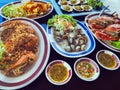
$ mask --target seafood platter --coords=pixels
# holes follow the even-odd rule
[[[104,7],[103,3],[101,2],[95,2],[98,0],[95,0],[93,3],[93,0],[51,0],[52,3],[55,8],[55,9],[57,13],[57,14],[61,15],[62,14],[67,14],[71,16],[79,16],[86,15],[92,12],[100,12],[102,8],[103,7]],[[100,8],[97,10],[97,7],[94,5],[97,3],[99,3]]]
[[[63,56],[71,58],[74,58],[84,56],[90,54],[95,48],[96,44],[94,39],[90,32],[88,30],[83,24],[76,20],[71,16],[70,16],[63,14],[64,15],[59,16],[61,15],[56,15],[49,19],[47,23],[48,24],[47,31],[48,37],[52,46],[56,52],[57,52]]]
[[[118,16],[116,14],[115,16],[107,13],[103,13],[100,17],[99,14],[100,13],[94,13],[96,14],[91,14],[87,16],[86,15],[85,22],[85,23],[88,28],[92,33],[97,40],[102,44],[107,47],[115,51],[120,52],[120,20]]]

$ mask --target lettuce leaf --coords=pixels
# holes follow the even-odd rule
[[[120,50],[120,41],[112,41],[111,44],[113,46]]]
[[[52,26],[56,28],[58,30],[64,30],[65,25],[62,23],[64,19],[65,20],[68,22],[72,23],[72,24],[74,27],[77,26],[77,22],[75,20],[72,16],[69,16],[65,14],[60,15],[62,16],[56,15],[54,16],[48,20],[47,24],[49,27],[53,27]]]

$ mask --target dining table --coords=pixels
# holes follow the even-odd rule
[[[112,70],[107,70],[100,66],[97,61],[96,59],[96,55],[99,50],[108,50],[114,52],[120,59],[120,52],[116,52],[116,51],[109,49],[111,48],[106,47],[102,44],[95,38],[94,37],[95,41],[95,48],[92,52],[87,55],[79,57],[73,58],[66,57],[61,55],[55,51],[51,45],[50,46],[50,53],[47,64],[54,60],[63,60],[67,62],[71,67],[73,72],[72,77],[69,82],[63,85],[55,85],[49,82],[46,77],[45,74],[45,67],[41,74],[33,81],[29,84],[21,88],[18,88],[18,90],[119,90],[120,88],[120,68],[116,70],[110,71]],[[77,59],[81,58],[84,57],[90,58],[95,61],[98,65],[100,69],[100,74],[98,78],[96,80],[92,81],[85,81],[81,79],[75,74],[74,69],[74,64]],[[57,13],[54,7],[53,10],[49,15],[48,15],[42,18],[36,19],[35,21],[42,25],[46,33],[47,27],[47,23],[48,19],[53,17],[53,16],[57,14]],[[84,25],[85,25],[85,22],[84,22],[86,15],[81,15],[83,16],[74,16],[74,20],[75,19],[79,21]],[[18,1],[16,0],[1,0],[0,3],[0,7],[1,7],[6,4],[13,1]],[[1,16],[0,17],[0,23],[1,23],[6,20],[6,19]],[[51,1],[49,0],[45,0],[47,1],[51,3]]]

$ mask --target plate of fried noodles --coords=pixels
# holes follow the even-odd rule
[[[50,49],[50,45],[46,36],[46,34],[44,28],[39,24],[35,21],[31,19],[27,18],[15,18],[2,22],[0,25],[0,78],[0,89],[16,89],[21,88],[29,84],[33,81],[41,74],[45,67],[47,63],[49,57]]]

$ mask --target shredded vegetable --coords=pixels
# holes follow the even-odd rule
[[[103,6],[103,2],[102,2],[99,0],[87,0],[88,5],[92,6],[94,9],[101,8]]]
[[[2,41],[0,39],[0,58],[1,60],[2,56],[5,51],[5,47]]]
[[[72,27],[70,28],[77,26],[77,22],[74,20],[72,16],[68,16],[68,15],[63,14],[60,16],[56,15],[52,18],[48,20],[47,24],[49,25],[47,26],[52,26],[56,28],[58,30],[65,30],[65,27]]]
[[[12,5],[4,7],[2,11],[3,15],[5,15],[7,17],[11,18],[16,17],[23,16],[24,12],[23,14],[22,8],[21,10],[18,6]]]

